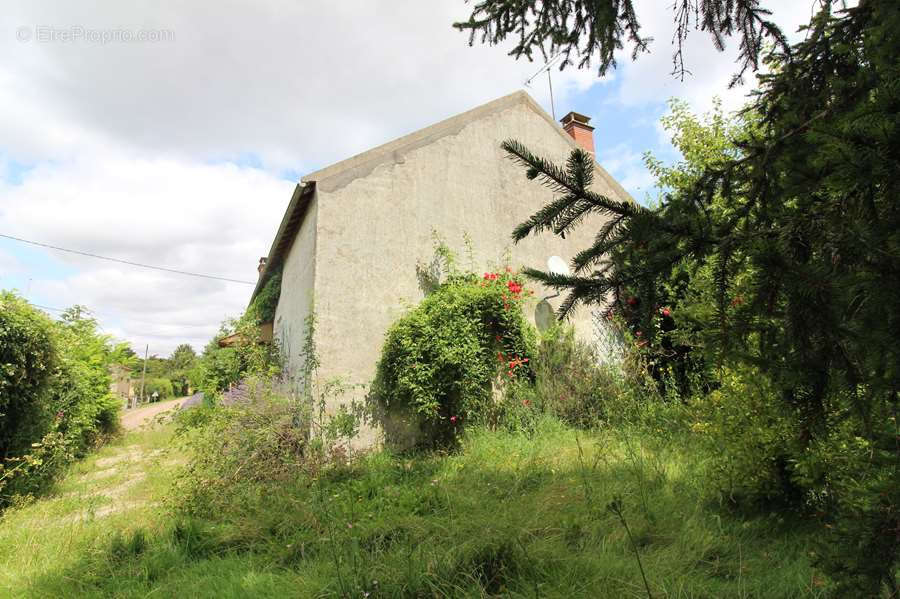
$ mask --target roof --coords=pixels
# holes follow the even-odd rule
[[[270,277],[281,268],[299,229],[301,225],[315,188],[315,182],[299,183],[295,188],[289,203],[271,246],[264,267],[259,276],[255,287],[250,299],[250,304],[262,289]]]
[[[270,343],[273,339],[273,322],[268,322],[259,325],[259,343]],[[218,347],[231,347],[235,345],[244,338],[241,333],[234,333],[218,339]]]
[[[396,160],[403,155],[446,136],[455,134],[471,123],[519,104],[525,105],[546,121],[574,149],[578,147],[572,137],[525,92],[520,90],[444,120],[326,167],[304,176],[296,187],[270,249],[265,267],[260,275],[250,300],[251,304],[271,276],[281,267],[301,225],[310,201],[316,188],[326,191],[338,189],[354,180],[367,175],[383,163]],[[611,175],[597,163],[595,173],[623,198],[632,198]]]

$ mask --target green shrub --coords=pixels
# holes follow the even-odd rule
[[[157,393],[160,400],[172,397],[174,396],[174,388],[172,383],[169,379],[163,378],[150,378],[145,381],[144,386],[144,397],[152,397],[153,393]]]
[[[878,596],[884,586],[889,595],[895,590],[896,565],[900,559],[900,540],[896,533],[900,520],[900,471],[890,466],[896,458],[896,420],[890,409],[872,410],[869,423],[854,408],[854,400],[835,392],[823,408],[829,420],[815,436],[803,428],[801,418],[779,398],[775,386],[756,370],[723,369],[719,377],[721,387],[694,402],[690,409],[694,416],[693,429],[711,457],[709,470],[712,489],[732,505],[768,511],[789,509],[794,517],[811,516],[820,523],[819,543],[813,555],[818,566],[837,582],[837,596]]]
[[[420,436],[416,442],[421,445],[442,446],[451,445],[464,424],[490,418],[494,410],[492,386],[499,376],[509,379],[530,378],[534,375],[529,363],[534,351],[534,332],[523,316],[521,305],[525,293],[517,276],[507,272],[487,273],[481,278],[471,275],[453,276],[422,301],[420,305],[396,322],[388,331],[372,388],[372,396],[378,412],[386,422],[392,415],[401,414],[411,419]]]
[[[112,346],[108,337],[98,333],[96,322],[86,316],[83,308],[75,307],[65,312],[60,321],[54,323],[12,293],[0,295],[0,351],[3,355],[0,370],[0,396],[5,401],[0,429],[4,431],[3,462],[0,466],[0,506],[5,506],[16,498],[36,495],[48,487],[72,460],[81,457],[118,430],[120,403],[110,392],[109,364],[119,360],[122,347]]]
[[[576,338],[572,326],[558,325],[541,335],[533,365],[535,375],[533,383],[526,381],[510,387],[509,399],[514,402],[552,414],[564,422],[579,428],[590,428],[609,421],[610,411],[621,407],[623,396],[627,393],[625,378],[619,365],[599,364],[592,347]]]
[[[247,313],[252,316],[255,325],[273,321],[280,296],[282,272],[278,271],[271,276],[248,308]]]
[[[176,485],[179,508],[187,511],[214,513],[217,506],[226,506],[230,497],[248,485],[253,486],[265,481],[278,481],[296,475],[303,463],[304,448],[307,440],[306,431],[295,423],[296,406],[278,394],[265,393],[238,404],[189,411],[197,414],[182,417],[180,432],[189,455],[189,464]]]
[[[199,388],[204,394],[206,398],[213,398],[220,392],[240,380],[241,367],[240,358],[236,349],[232,347],[218,347],[218,336],[207,344],[199,361]]]
[[[212,417],[216,411],[216,407],[202,403],[199,405],[178,410],[174,415],[173,420],[175,427],[176,435],[184,435],[193,429],[204,426]]]
[[[895,409],[875,405],[868,423],[855,408],[854,399],[836,394],[828,407],[829,417],[827,433],[816,437],[795,456],[794,479],[806,492],[807,504],[821,520],[822,527],[816,554],[817,565],[836,580],[839,596],[899,596],[897,576],[900,572],[900,469],[896,468],[898,435]]]
[[[0,295],[0,457],[5,458],[11,455],[19,454],[33,442],[39,439],[52,421],[52,414],[48,401],[48,389],[57,361],[56,349],[53,342],[53,322],[43,314],[34,309],[24,300],[9,292],[3,291]]]
[[[254,378],[248,382],[243,400],[229,405],[204,406],[180,412],[176,417],[177,431],[180,441],[188,456],[188,467],[178,481],[176,495],[179,509],[193,513],[214,513],[219,508],[227,508],[235,497],[245,492],[258,493],[272,484],[278,485],[305,475],[314,474],[323,468],[344,463],[351,453],[349,442],[356,434],[358,427],[358,412],[354,411],[354,401],[332,414],[324,413],[324,405],[332,403],[350,389],[337,382],[329,382],[322,386],[312,385],[308,395],[301,400],[278,383]]]
[[[109,365],[118,361],[124,346],[113,346],[110,337],[99,333],[96,321],[86,315],[82,308],[75,307],[63,314],[61,320],[56,323],[56,339],[61,364],[53,383],[53,401],[58,419],[56,430],[64,433],[74,444],[74,453],[80,457],[118,430],[121,402],[110,392]]]
[[[261,319],[258,302],[254,302],[240,318],[229,320],[223,323],[218,334],[205,347],[190,376],[197,388],[204,393],[205,399],[211,405],[222,391],[248,377],[272,378],[277,376],[281,369],[281,358],[278,346],[274,343],[261,341],[260,324],[265,321]],[[230,347],[219,347],[219,340],[233,334],[238,338]],[[269,283],[277,280],[273,278]]]
[[[792,471],[798,435],[795,418],[786,412],[783,404],[775,400],[773,386],[757,372],[744,370],[740,371],[725,369],[719,375],[720,388],[699,399],[690,407],[695,419],[690,428],[705,442],[712,459],[710,484],[726,499],[733,503],[762,507],[788,503],[796,504],[803,493],[793,480]]]

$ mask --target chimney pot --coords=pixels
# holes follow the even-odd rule
[[[588,152],[593,156],[595,155],[593,135],[594,127],[589,125],[590,117],[574,112],[570,112],[560,120],[563,128],[575,141],[577,145]]]
[[[257,269],[260,276],[265,269],[267,261],[267,257],[260,257],[258,267]]]

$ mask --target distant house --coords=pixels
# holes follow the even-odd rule
[[[269,322],[270,323],[263,323],[259,328],[259,337],[258,341],[262,343],[269,343],[273,341],[273,323]],[[217,343],[219,347],[232,347],[238,343],[241,339],[241,335],[238,333],[233,333],[219,339]]]
[[[510,161],[499,144],[514,137],[539,154],[562,163],[577,145],[594,152],[593,130],[587,117],[569,112],[561,128],[528,94],[516,92],[305,176],[295,189],[265,260],[261,260],[260,274],[251,302],[274,273],[282,271],[282,285],[274,321],[274,336],[282,348],[287,376],[297,376],[302,366],[306,319],[314,305],[317,321],[315,341],[320,362],[319,374],[327,378],[340,376],[353,383],[371,382],[386,330],[396,319],[425,296],[417,277],[416,264],[432,258],[434,230],[463,256],[463,237],[467,235],[475,252],[475,262],[480,268],[496,262],[507,252],[513,268],[527,266],[545,269],[549,258],[557,255],[568,263],[576,253],[591,244],[602,221],[589,222],[565,239],[549,234],[512,245],[511,230],[552,198],[552,193],[534,181],[526,180],[524,169]],[[598,164],[593,188],[612,197],[625,200],[631,196]],[[592,314],[583,308],[571,320],[581,338],[591,338]],[[525,310],[532,318],[538,300],[553,293],[541,287]],[[551,300],[555,309],[561,298]]]
[[[110,388],[110,392],[115,395],[126,401],[133,395],[133,385],[131,379],[131,369],[126,366],[118,364],[112,364],[108,369],[111,377]]]

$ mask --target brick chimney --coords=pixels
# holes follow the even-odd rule
[[[595,155],[593,135],[594,127],[589,125],[590,117],[574,112],[570,112],[560,120],[563,128],[575,141],[577,145],[588,152],[593,156]]]
[[[259,274],[261,275],[265,269],[267,261],[267,257],[260,257],[258,267],[257,269]]]

